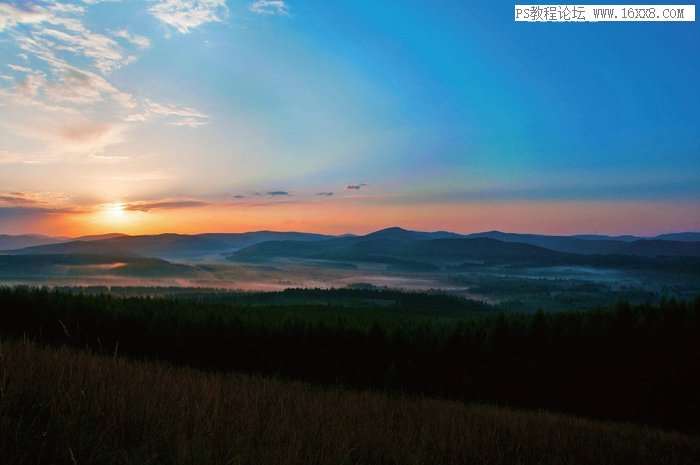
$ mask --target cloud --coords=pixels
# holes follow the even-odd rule
[[[51,41],[57,50],[70,52],[76,55],[81,55],[93,60],[94,64],[103,74],[107,74],[114,70],[132,62],[134,58],[125,54],[116,41],[107,36],[89,31],[80,22],[76,22],[74,26],[70,25],[61,30],[46,27],[34,33]],[[65,26],[72,23],[59,22]]]
[[[8,72],[0,75],[0,103],[3,113],[13,117],[0,119],[1,129],[45,144],[39,151],[60,158],[66,153],[100,154],[107,146],[122,142],[126,131],[137,123],[163,118],[166,124],[194,128],[208,124],[208,116],[190,107],[169,103],[154,102],[146,96],[138,97],[116,86],[108,76],[111,72],[135,61],[137,50],[149,47],[151,42],[147,37],[135,34],[125,28],[93,31],[83,21],[89,7],[100,0],[90,0],[79,3],[72,2],[15,0],[8,2],[0,2],[0,31],[3,40],[10,41],[17,49],[18,63],[8,63]],[[150,3],[155,9],[159,5],[179,5],[201,13],[205,5],[214,8],[219,18],[223,9],[227,11],[224,0],[188,1],[159,1]],[[28,153],[19,157],[0,154],[0,164],[42,162]]]
[[[65,64],[57,70],[58,77],[57,81],[47,86],[45,92],[48,99],[56,103],[92,104],[101,102],[108,98],[124,108],[134,108],[137,104],[131,95],[119,90],[102,77],[97,74]]]
[[[330,197],[334,195],[334,193],[332,192],[320,192],[315,195],[320,196]]]
[[[130,33],[127,29],[123,29],[112,32],[114,36],[123,39],[139,48],[144,49],[149,48],[151,44],[150,39],[144,36],[139,35]]]
[[[172,179],[172,176],[166,172],[158,171],[145,172],[122,174],[111,174],[98,178],[110,181],[116,181],[128,183],[138,183],[162,181]]]
[[[57,157],[53,156],[42,156],[23,154],[7,152],[8,151],[0,151],[0,165],[5,164],[42,164],[57,160]]]
[[[65,215],[71,215],[84,213],[84,211],[74,208],[48,208],[29,206],[10,206],[8,207],[0,206],[0,229],[7,233],[23,234],[29,231],[35,230],[37,226],[45,222],[51,222],[61,218]],[[49,226],[44,226],[42,229],[46,230]]]
[[[228,8],[225,0],[158,0],[149,10],[152,15],[162,22],[172,27],[180,33],[185,34],[198,27],[209,22],[222,22],[228,15]]]
[[[49,15],[44,9],[28,8],[29,7],[21,8],[11,3],[2,3],[0,6],[0,31],[21,24],[37,24],[46,20]]]
[[[19,65],[13,64],[8,64],[7,66],[16,72],[29,73],[33,72],[33,70],[27,67]]]
[[[168,123],[175,126],[183,126],[193,128],[201,127],[207,124],[207,121],[199,119],[201,120],[190,118],[182,119]]]
[[[27,119],[5,127],[18,135],[42,141],[46,144],[46,152],[51,153],[54,157],[66,154],[87,154],[91,155],[100,154],[106,147],[123,142],[126,124],[107,121],[95,121],[91,119],[80,117],[53,118],[42,115],[33,120]]]
[[[290,193],[286,191],[271,191],[267,192],[267,195],[271,197],[286,196],[290,196]]]
[[[45,7],[35,6],[30,10],[33,14],[31,23],[12,21],[13,25],[22,24],[26,27],[13,29],[11,37],[26,59],[30,55],[48,65],[48,73],[31,69],[27,66],[13,65],[8,66],[14,71],[26,73],[35,77],[28,77],[15,88],[15,94],[30,100],[25,102],[39,105],[46,103],[41,96],[55,104],[68,103],[98,103],[108,96],[122,106],[131,107],[135,105],[134,98],[127,93],[119,90],[99,74],[70,64],[65,57],[66,54],[90,59],[97,70],[103,74],[134,61],[135,57],[125,54],[119,45],[112,39],[104,35],[92,32],[83,25],[80,18],[85,10],[81,7],[55,3]]]
[[[57,60],[55,52],[68,53],[85,57],[91,60],[97,69],[106,74],[134,60],[134,58],[126,54],[116,41],[105,35],[91,31],[79,19],[85,12],[85,8],[81,6],[61,3],[40,4],[25,2],[21,7],[11,3],[0,5],[0,31],[9,28],[15,29],[17,43],[25,54],[33,54],[43,60]],[[26,27],[18,30],[19,24]]]
[[[8,193],[0,193],[0,202],[5,204],[18,205],[36,204],[37,200],[31,198],[24,193],[18,192],[12,192]]]
[[[132,157],[121,155],[107,155],[93,154],[91,157],[96,160],[102,162],[113,162],[111,163],[125,161],[130,159]]]
[[[116,131],[114,126],[104,123],[87,122],[83,124],[79,124],[67,125],[59,128],[58,133],[59,138],[71,144],[79,144],[92,143],[112,136]]]
[[[170,124],[178,126],[199,127],[208,124],[208,115],[202,113],[190,107],[170,104],[163,104],[155,102],[149,99],[145,99],[143,103],[141,112],[132,114],[126,117],[126,121],[131,122],[139,122],[146,121],[156,116],[171,119]]]
[[[121,0],[82,0],[82,2],[86,4],[91,5],[102,3],[117,3],[123,1]]]
[[[271,15],[289,15],[289,9],[284,0],[255,0],[249,7],[250,11],[258,14]]]
[[[0,192],[0,206],[4,208],[13,207],[48,208],[60,208],[66,205],[71,198],[65,194],[54,192]]]
[[[346,188],[348,190],[359,190],[368,185],[363,183],[362,183],[360,184],[355,184],[347,185]]]
[[[233,198],[236,199],[241,200],[239,199],[244,199],[247,197],[244,195],[240,195],[241,194],[237,195],[234,195]]]
[[[32,99],[38,95],[39,91],[46,83],[46,79],[44,75],[40,73],[34,73],[26,76],[16,85],[15,90],[21,96]]]
[[[0,206],[0,224],[4,221],[12,221],[14,226],[14,222],[19,220],[34,219],[38,219],[48,215],[71,213],[75,213],[74,210],[61,208],[46,208],[26,206],[8,206],[10,207]]]
[[[156,209],[167,209],[196,208],[209,205],[208,203],[200,201],[190,200],[165,200],[167,201],[141,202],[130,203],[124,206],[124,210],[131,211],[147,212]]]

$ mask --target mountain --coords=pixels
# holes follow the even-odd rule
[[[629,242],[637,240],[644,239],[640,236],[628,235],[622,235],[614,236],[594,234],[576,234],[578,235],[567,236],[573,238],[585,240],[609,240]]]
[[[103,239],[76,240],[60,243],[28,247],[16,250],[8,250],[3,253],[26,255],[51,254],[116,255],[121,256],[136,256],[155,257],[165,259],[195,259],[207,256],[233,252],[238,249],[266,241],[275,240],[314,241],[328,238],[329,236],[307,233],[261,231],[245,233],[214,233],[191,235],[169,234],[134,236],[120,235]]]
[[[493,263],[520,263],[563,262],[566,254],[527,244],[509,243],[487,238],[450,238],[430,239],[420,235],[416,236],[402,232],[392,231],[389,235],[380,230],[380,234],[374,233],[359,237],[330,239],[322,241],[300,243],[293,241],[272,241],[260,243],[240,250],[229,256],[230,261],[262,261],[278,258],[288,258],[372,262],[428,268],[432,265],[441,264],[459,264],[464,262]]]
[[[193,267],[188,265],[176,264],[156,258],[73,254],[51,254],[49,255],[0,255],[0,277],[5,279],[35,277],[54,277],[103,276],[107,275],[112,276],[149,278],[176,277],[180,278],[195,276],[198,271]]]
[[[105,234],[93,235],[89,235],[77,237],[72,239],[74,241],[92,241],[99,240],[116,238],[121,237],[128,237],[128,235],[121,233],[107,233]]]
[[[685,242],[643,239],[630,241],[587,239],[578,239],[566,236],[545,236],[503,233],[495,231],[464,236],[451,233],[424,233],[395,228],[389,228],[362,236],[352,237],[340,237],[302,243],[297,241],[267,241],[243,248],[228,256],[229,260],[261,262],[281,258],[382,263],[399,268],[427,271],[447,266],[468,266],[480,264],[543,266],[566,265],[627,267],[680,266],[687,268],[687,261],[667,260],[674,257],[692,259],[700,257],[700,242]],[[665,256],[666,260],[655,260]]]
[[[16,249],[40,245],[56,243],[68,240],[67,238],[46,236],[42,235],[0,235],[0,250]]]
[[[434,239],[457,238],[464,237],[463,235],[446,231],[426,232],[414,231],[408,230],[398,227],[393,227],[384,229],[365,235],[364,238],[369,239],[380,239],[403,240],[423,240]]]
[[[662,240],[668,240],[686,242],[684,241],[696,242],[700,242],[700,232],[682,232],[680,233],[673,233],[658,235],[653,239]]]
[[[497,231],[490,231],[466,235],[469,238],[476,238],[480,237],[494,239],[505,242],[513,242],[533,245],[565,253],[590,254],[605,254],[618,253],[620,247],[624,246],[626,241],[611,239],[596,238],[599,236],[583,236],[587,238],[572,236],[555,236],[530,234],[508,233]]]
[[[81,237],[76,240],[38,236],[3,236],[5,254],[20,255],[67,255],[71,254],[131,257],[152,257],[167,260],[199,260],[209,257],[228,255],[233,261],[261,261],[276,258],[299,258],[321,260],[379,262],[405,269],[428,270],[438,266],[462,262],[487,263],[535,264],[580,263],[586,260],[574,260],[572,256],[700,257],[700,241],[690,241],[695,233],[664,235],[667,239],[641,239],[630,236],[555,236],[509,233],[493,231],[464,235],[444,231],[424,232],[392,227],[361,236],[329,236],[309,233],[262,231],[243,233],[171,234],[131,236],[118,233]],[[669,240],[674,237],[687,240]]]
[[[505,242],[513,242],[533,245],[560,252],[589,255],[606,255],[610,254],[644,256],[700,256],[700,242],[691,242],[694,233],[666,234],[664,239],[657,238],[649,239],[633,236],[605,236],[593,235],[561,236],[509,233],[497,231],[490,231],[463,236],[469,238],[485,237]],[[676,236],[686,238],[684,241],[671,239]]]
[[[654,239],[645,239],[623,244],[618,250],[617,254],[640,256],[673,256],[696,257],[700,257],[700,242],[678,241]]]

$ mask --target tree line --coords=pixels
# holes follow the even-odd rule
[[[114,355],[163,360],[207,370],[257,373],[314,382],[531,408],[542,408],[601,418],[632,421],[689,431],[700,431],[700,298],[692,302],[665,300],[658,304],[632,305],[620,302],[607,310],[530,314],[480,313],[433,323],[427,318],[414,319],[395,311],[396,324],[387,324],[386,316],[371,324],[353,324],[351,307],[297,303],[276,307],[240,305],[220,297],[202,298],[125,297],[27,288],[1,288],[0,293],[0,335],[26,337],[51,345],[68,345]],[[331,315],[327,318],[317,318],[318,313]]]

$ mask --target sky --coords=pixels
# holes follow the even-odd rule
[[[34,233],[63,236],[103,233],[230,232],[270,229],[358,234],[396,225],[414,229],[468,232],[491,230],[558,234],[597,233],[648,235],[700,229],[700,28],[699,23],[611,23],[555,24],[514,23],[512,2],[507,1],[150,0],[0,1],[0,234]]]

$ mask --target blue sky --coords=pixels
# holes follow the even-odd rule
[[[94,0],[67,2],[0,2],[0,186],[0,231],[153,230],[168,215],[214,218],[205,227],[224,230],[261,227],[364,231],[392,221],[430,229],[513,229],[557,232],[620,232],[649,233],[700,228],[700,92],[699,29],[697,23],[627,23],[543,24],[514,23],[512,2],[444,1],[313,1],[195,0],[107,1]],[[115,206],[136,213],[118,223],[100,213]],[[336,225],[329,224],[347,205],[358,218]],[[197,227],[179,222],[175,227],[189,232]]]

